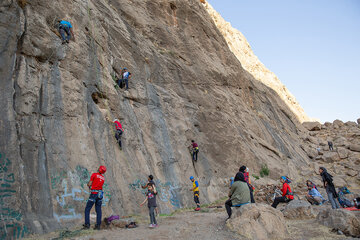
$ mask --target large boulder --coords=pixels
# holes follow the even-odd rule
[[[349,147],[350,150],[353,151],[360,152],[360,145],[356,144],[351,144]]]
[[[293,200],[288,203],[283,212],[284,216],[289,219],[306,219],[315,218],[317,214],[318,213],[310,203],[306,201],[302,200]]]
[[[338,120],[334,120],[333,123],[334,128],[335,126],[338,127],[342,127],[344,125],[343,121],[336,119]]]
[[[231,219],[228,220],[226,225],[230,230],[235,231],[239,234],[249,239],[263,240],[272,239],[284,239],[290,236],[289,235],[285,222],[285,219],[282,213],[278,210],[273,208],[269,205],[261,204],[248,204],[243,206],[238,209],[234,209]]]
[[[337,152],[340,159],[344,159],[348,157],[349,151],[347,149],[340,147],[338,149],[337,147]]]
[[[325,209],[318,214],[317,219],[318,222],[328,227],[333,228],[337,230],[341,230],[345,235],[349,235],[355,237],[360,237],[360,212],[353,211],[353,212],[343,209]]]
[[[318,122],[305,122],[301,124],[308,130],[311,131],[319,131],[321,128],[321,124]]]
[[[325,162],[331,163],[339,160],[339,154],[338,156],[337,152],[327,152],[325,153],[324,153],[323,157],[321,158],[323,158]]]

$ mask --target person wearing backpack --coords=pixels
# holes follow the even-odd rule
[[[280,179],[280,181],[283,185],[282,186],[281,192],[282,190],[282,196],[280,197],[276,197],[272,205],[273,208],[276,208],[280,202],[287,203],[293,200],[294,198],[293,194],[289,185],[290,182],[291,184],[291,180],[288,177],[284,176],[283,175]]]
[[[325,187],[328,197],[328,198],[331,203],[333,209],[337,209],[340,208],[338,201],[335,199],[338,198],[338,195],[336,191],[335,187],[333,183],[333,179],[332,175],[327,172],[326,168],[322,167],[320,167],[319,170],[319,172],[322,178],[324,185],[324,189]]]

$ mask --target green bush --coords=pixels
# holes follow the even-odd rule
[[[260,172],[259,172],[261,177],[268,176],[270,172],[270,171],[267,165],[265,164],[263,165],[262,166]]]
[[[260,177],[254,174],[252,175],[257,181],[258,179],[259,181]]]

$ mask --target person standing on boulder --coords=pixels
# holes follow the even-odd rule
[[[72,38],[75,42],[75,37],[73,32],[73,28],[70,22],[62,20],[59,20],[58,23],[59,25],[58,30],[61,36],[62,40],[62,44],[67,43],[69,43],[69,40]],[[66,37],[65,35],[66,32]]]
[[[328,197],[328,198],[331,203],[333,209],[337,209],[340,208],[339,204],[336,198],[338,197],[335,187],[333,183],[333,177],[327,172],[326,168],[322,167],[320,167],[319,170],[319,172],[322,178]]]
[[[102,189],[105,181],[105,179],[103,175],[106,171],[106,167],[104,166],[100,166],[97,173],[93,173],[90,178],[90,180],[87,185],[89,187],[90,191],[90,196],[87,202],[85,210],[85,224],[83,225],[86,229],[90,228],[90,212],[94,204],[95,204],[96,216],[97,216],[96,220],[96,224],[94,229],[99,230],[100,230],[101,220],[102,216],[101,205],[102,207],[103,193]]]
[[[248,173],[249,169],[245,166],[241,166],[243,167],[240,167],[239,172],[241,172],[244,176],[246,182],[247,182],[250,192],[251,203],[255,203],[254,197],[253,195],[253,191],[254,189],[250,182],[249,171]]]
[[[228,195],[230,199],[225,202],[225,207],[229,218],[231,217],[232,213],[231,207],[239,206],[250,203],[251,199],[250,196],[250,190],[246,181],[243,173],[239,172],[238,172],[231,187],[231,189]]]
[[[124,131],[120,122],[119,119],[115,119],[112,121],[115,125],[116,130],[115,137],[119,145],[121,151],[122,149],[122,144],[121,137]],[[107,121],[111,122],[107,116],[106,119]]]
[[[281,190],[282,192],[282,196],[280,197],[276,197],[272,205],[273,208],[276,208],[280,202],[287,203],[294,199],[294,198],[293,194],[289,185],[290,181],[287,177],[283,176],[280,179],[280,181],[283,185]]]
[[[199,211],[200,209],[199,192],[199,184],[197,180],[192,176],[190,178],[191,182],[192,180],[193,186],[190,190],[191,191],[193,191],[194,195],[194,200],[197,206],[195,209],[195,211]]]

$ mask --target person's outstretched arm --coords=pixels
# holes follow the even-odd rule
[[[146,203],[146,202],[148,199],[148,197],[146,197],[146,199],[139,205],[142,206]]]

